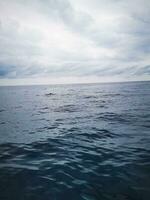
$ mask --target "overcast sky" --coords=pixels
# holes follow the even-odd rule
[[[142,80],[150,80],[150,0],[0,0],[0,85],[7,84],[29,84],[87,82]]]

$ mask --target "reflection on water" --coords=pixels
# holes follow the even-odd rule
[[[146,200],[150,199],[150,94],[149,90],[150,86],[150,82],[139,83],[100,84],[53,86],[0,87],[0,190],[0,200],[64,200],[68,199],[75,200],[131,200]]]

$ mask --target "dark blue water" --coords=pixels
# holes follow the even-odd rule
[[[0,87],[0,200],[102,200],[150,200],[150,82],[136,82],[134,83],[94,84],[84,85],[46,86]]]

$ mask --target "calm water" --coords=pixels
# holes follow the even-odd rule
[[[0,87],[0,200],[105,200],[150,200],[150,82],[137,83],[99,84],[80,85],[54,86]]]

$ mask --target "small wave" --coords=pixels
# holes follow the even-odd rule
[[[42,114],[46,114],[50,112],[49,111],[48,109],[42,109],[44,110],[39,110],[38,113],[38,115]]]
[[[106,97],[110,97],[108,98],[120,96],[122,95],[118,93],[114,94],[116,93],[113,93],[111,95],[111,93],[107,94],[104,94],[101,96]]]
[[[99,138],[103,138],[108,137],[112,138],[117,134],[115,134],[112,132],[106,129],[100,129],[93,127],[93,129],[96,133],[95,136]]]
[[[121,123],[126,122],[131,122],[126,118],[128,117],[124,115],[124,116],[120,114],[108,112],[103,113],[97,114],[100,115],[96,118],[99,119],[101,119],[105,121],[109,120],[112,121],[123,122]]]
[[[77,110],[76,106],[74,105],[63,105],[65,106],[60,106],[60,107],[55,109],[55,112],[76,112]]]
[[[6,124],[6,122],[0,122],[1,125]]]
[[[50,130],[55,130],[53,129],[59,128],[57,127],[61,124],[54,124],[50,126],[51,125],[49,125],[41,127],[35,129],[35,131],[31,131],[30,134],[38,133],[43,132]]]
[[[88,95],[83,98],[88,99],[93,99],[94,97],[94,99],[98,97],[94,95]]]
[[[3,109],[0,109],[0,112],[5,112],[7,110]]]
[[[41,110],[48,110],[50,108],[46,106],[47,107],[42,107]]]
[[[47,97],[55,95],[56,94],[49,92],[51,93],[46,93],[45,96],[47,96]]]
[[[90,139],[93,139],[94,141],[98,139],[113,138],[115,137],[113,136],[118,136],[116,134],[106,129],[99,129],[95,127],[93,127],[92,130],[92,132],[87,134],[88,133],[81,133],[80,135],[84,136]]]

